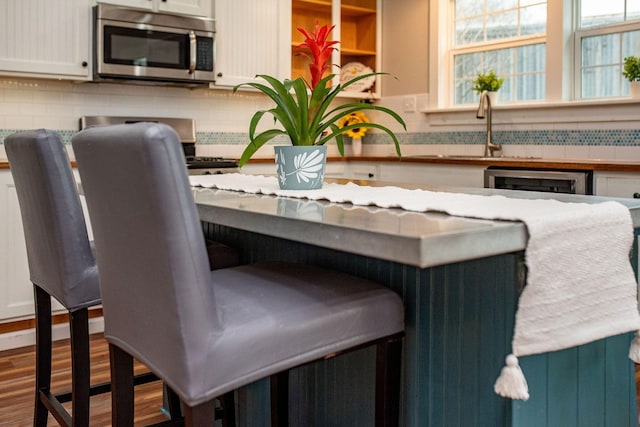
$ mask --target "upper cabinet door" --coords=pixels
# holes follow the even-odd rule
[[[97,3],[105,3],[123,6],[135,8],[146,9],[153,10],[155,0],[110,0],[104,1],[98,0]]]
[[[291,68],[290,44],[291,28],[291,0],[215,0],[216,40],[216,86],[230,87],[242,83],[255,80],[256,74],[266,74],[281,79],[289,77]]]
[[[213,0],[104,0],[106,1],[98,0],[101,3],[107,3],[135,8],[148,9],[154,12],[160,12],[199,16],[208,17],[212,17],[213,11]]]
[[[0,5],[0,74],[26,77],[71,79],[76,80],[90,80],[90,23],[91,9],[87,0],[1,0]]]
[[[158,10],[161,12],[166,12],[191,15],[209,17],[211,17],[213,13],[213,7],[212,0],[158,0]]]

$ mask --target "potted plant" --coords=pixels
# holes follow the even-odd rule
[[[311,150],[308,154],[298,153],[292,155],[283,153],[285,147],[275,147],[279,182],[282,188],[292,182],[299,185],[311,183],[313,188],[319,188],[322,184],[324,161],[326,161],[326,143],[335,139],[340,155],[344,156],[343,132],[360,127],[360,124],[350,124],[340,128],[336,123],[342,118],[360,110],[374,110],[382,112],[390,116],[406,130],[406,124],[398,114],[388,108],[355,102],[331,105],[339,93],[348,86],[368,77],[385,73],[370,73],[355,77],[344,84],[330,85],[335,76],[334,74],[324,75],[330,64],[331,54],[337,41],[327,40],[334,27],[321,26],[317,23],[312,34],[303,29],[297,28],[305,37],[305,41],[299,45],[297,49],[307,48],[311,53],[301,52],[311,60],[310,65],[311,83],[301,77],[291,80],[287,79],[282,82],[270,75],[257,75],[267,83],[253,82],[243,83],[233,88],[234,93],[241,86],[253,87],[269,97],[276,104],[270,109],[257,111],[250,120],[249,133],[250,142],[244,150],[239,161],[240,166],[244,165],[258,149],[276,136],[287,135],[296,151]],[[274,122],[279,122],[282,128],[272,128],[256,134],[257,125],[266,114],[273,116]],[[398,156],[401,155],[399,143],[394,133],[385,126],[375,123],[369,123],[367,127],[380,129],[389,135],[394,143]],[[284,171],[283,167],[294,166],[293,171]]]
[[[629,81],[630,89],[630,94],[632,98],[640,98],[640,57],[634,56],[624,57],[624,64],[622,74]]]
[[[473,80],[473,84],[472,89],[479,94],[482,94],[482,92],[487,91],[491,99],[492,104],[495,104],[497,100],[497,92],[503,84],[505,79],[503,78],[499,78],[495,73],[493,69],[489,69],[486,74],[478,74],[475,80]]]

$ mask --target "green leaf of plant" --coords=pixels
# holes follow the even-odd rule
[[[398,157],[401,157],[401,152],[399,142],[396,137],[394,133],[390,131],[387,127],[376,123],[367,123],[366,126],[368,128],[376,128],[381,130],[388,134],[392,139],[394,143]],[[321,139],[318,145],[321,145],[329,141],[334,137],[337,139],[339,134],[340,136],[345,130],[358,128],[359,127],[366,127],[361,124],[357,124],[353,125],[349,125],[342,128],[338,128],[340,132],[333,131],[326,136]]]
[[[240,158],[238,164],[241,168],[253,155],[259,149],[266,143],[275,137],[279,135],[286,135],[286,132],[278,129],[271,129],[261,133],[251,140],[249,144],[245,148]]]

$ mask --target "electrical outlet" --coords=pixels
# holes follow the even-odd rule
[[[416,110],[416,96],[406,96],[403,98],[403,102],[404,112],[415,112]]]

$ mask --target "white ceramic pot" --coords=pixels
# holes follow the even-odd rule
[[[352,143],[351,141],[352,147],[352,151],[354,156],[360,156],[362,152],[362,143],[361,138],[352,138]]]
[[[630,91],[630,97],[634,99],[640,99],[640,81],[633,81],[629,83]]]
[[[488,91],[487,94],[490,100],[491,105],[493,106],[498,104],[499,96],[499,92],[495,91]]]

